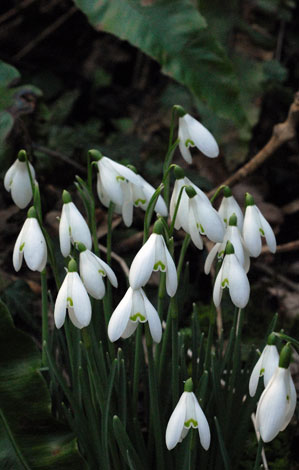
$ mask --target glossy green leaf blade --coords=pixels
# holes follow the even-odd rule
[[[1,420],[0,443],[0,450],[1,468],[14,469],[27,468],[21,465],[22,458],[33,470],[53,470],[59,468],[77,470],[84,468],[84,462],[78,452],[76,442],[73,435],[65,425],[52,417],[50,397],[44,380],[39,371],[41,358],[32,339],[26,334],[14,327],[10,314],[4,304],[0,302],[0,406],[2,410],[4,419]],[[6,420],[7,426],[2,425]]]
[[[0,86],[5,87],[3,86],[8,86],[15,80],[19,78],[20,78],[20,74],[16,68],[0,60]]]
[[[246,121],[239,99],[239,92],[237,80],[231,64],[223,49],[211,34],[204,18],[196,7],[194,3],[189,0],[163,0],[152,2],[137,0],[104,0],[100,2],[96,0],[74,0],[75,4],[85,13],[91,23],[96,29],[105,31],[113,34],[120,38],[128,41],[159,62],[163,72],[189,88],[197,98],[205,102],[220,116],[232,119],[239,123]]]

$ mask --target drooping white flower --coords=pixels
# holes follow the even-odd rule
[[[248,193],[246,193],[246,208],[243,226],[243,237],[246,245],[251,257],[257,257],[261,252],[262,245],[261,240],[261,236],[265,237],[269,250],[274,254],[276,250],[276,241],[275,236],[271,227],[258,208],[254,203],[253,197]]]
[[[201,444],[205,450],[208,450],[210,443],[210,432],[209,425],[195,395],[192,391],[193,388],[192,379],[188,379],[185,384],[184,391],[179,400],[169,420],[166,431],[166,445],[169,451],[173,448],[186,437],[190,428],[197,428]]]
[[[155,191],[154,187],[149,184],[142,176],[136,174],[139,184],[137,185],[129,181],[122,181],[121,184],[123,191],[123,203],[121,209],[122,217],[125,225],[129,227],[132,223],[133,219],[133,207],[141,207],[145,211],[147,208],[151,198]],[[155,208],[155,212],[165,218],[168,214],[167,206],[163,198],[159,196],[156,203]]]
[[[243,214],[241,209],[228,186],[223,187],[223,198],[219,207],[218,212],[227,227],[228,223],[229,225],[229,220],[232,214],[235,213],[237,218],[237,225],[240,231],[242,231],[243,223]]]
[[[36,270],[41,272],[45,267],[47,260],[47,246],[41,229],[37,219],[35,210],[33,207],[29,209],[27,218],[20,232],[15,244],[13,252],[13,266],[16,271],[20,270],[24,256],[27,265],[31,270],[36,271]]]
[[[204,270],[207,275],[210,272],[211,266],[217,254],[218,255],[218,259],[222,259],[224,255],[227,242],[230,241],[234,248],[236,257],[242,266],[243,266],[246,273],[248,272],[250,264],[250,259],[249,254],[237,225],[237,218],[235,214],[232,214],[229,220],[229,224],[226,229],[224,237],[222,243],[218,243],[212,248],[207,257],[205,263]]]
[[[77,264],[73,259],[69,262],[68,271],[64,280],[60,288],[56,299],[54,311],[54,320],[57,328],[61,328],[64,323],[67,309],[71,321],[77,328],[81,329],[89,325],[91,318],[91,305],[89,297],[85,288],[77,272]]]
[[[148,322],[150,331],[153,339],[156,343],[160,342],[162,334],[162,328],[160,319],[157,311],[150,302],[141,288],[137,289],[132,289],[130,286],[125,295],[111,316],[108,327],[108,335],[111,342],[117,341],[121,337],[125,339],[132,335],[135,331],[138,325],[138,322],[143,323]]]
[[[279,360],[279,354],[276,345],[268,343],[263,350],[251,374],[249,382],[249,392],[250,396],[254,396],[256,392],[260,376],[264,376],[264,386],[266,387],[278,366]],[[273,337],[270,335],[271,339]]]
[[[31,184],[27,168],[26,161],[25,151],[20,151],[18,157],[18,158],[8,170],[5,175],[4,180],[4,185],[6,190],[11,193],[12,198],[15,204],[21,209],[25,208],[29,203],[33,196]],[[35,177],[35,172],[33,166],[28,162],[33,181],[34,181]]]
[[[178,130],[179,146],[182,156],[186,161],[187,163],[192,164],[192,157],[190,152],[189,147],[196,147],[206,156],[212,158],[216,158],[219,154],[219,148],[217,142],[213,136],[200,122],[195,119],[190,115],[186,113],[185,115],[179,118],[179,128]]]
[[[66,258],[70,253],[71,247],[71,243],[73,244],[81,242],[90,250],[92,245],[91,235],[87,224],[85,220],[73,202],[72,202],[70,194],[65,190],[63,193],[63,204],[59,227],[59,233],[60,247],[62,255]]]
[[[250,291],[250,287],[248,279],[244,269],[235,254],[233,245],[229,242],[227,242],[224,259],[221,267],[217,275],[213,291],[213,300],[216,307],[220,306],[223,289],[228,286],[230,296],[233,303],[240,308],[244,308],[248,303]]]
[[[135,257],[130,268],[129,279],[130,286],[134,289],[138,289],[147,283],[151,275],[152,271],[159,271],[166,272],[166,289],[169,296],[173,297],[177,289],[177,274],[174,262],[168,250],[162,234],[163,227],[159,219],[154,226],[154,231],[150,236],[146,243],[144,244]]]
[[[189,186],[183,190],[179,206],[176,217],[174,226],[177,230],[181,228],[190,235],[193,242],[197,248],[202,249],[203,245],[201,235],[206,235],[212,242],[222,242],[224,234],[224,225],[217,211],[214,209],[206,195],[186,177],[175,180],[174,187],[170,203],[170,213],[171,219],[173,219],[180,192],[184,186]]]
[[[100,200],[105,207],[109,207],[110,201],[120,208],[123,206],[124,200],[124,190],[126,190],[127,186],[122,184],[128,181],[137,186],[141,185],[137,174],[136,175],[132,170],[125,166],[114,161],[107,157],[101,156],[97,162],[98,167],[97,184],[97,191]]]
[[[258,403],[256,418],[257,430],[259,431],[264,442],[269,442],[275,438],[279,432],[284,430],[289,423],[295,411],[297,398],[296,397],[296,390],[289,369],[290,355],[289,353],[289,358],[286,362],[282,358],[285,348],[289,347],[287,344],[283,349],[280,355],[279,365],[275,371],[267,386],[263,392]]]
[[[118,284],[117,279],[113,271],[110,266],[89,250],[86,249],[85,245],[79,242],[78,247],[80,252],[79,261],[79,270],[81,278],[85,287],[87,291],[93,298],[98,299],[102,299],[105,295],[105,285],[103,279],[106,275],[113,286],[117,288]]]

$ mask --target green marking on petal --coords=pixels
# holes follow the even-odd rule
[[[185,146],[188,148],[190,146],[195,146],[194,142],[190,139],[187,139],[185,142]]]
[[[100,269],[97,271],[103,276],[107,275],[106,274],[104,270]]]
[[[227,225],[227,218],[224,218],[224,221]]]
[[[202,225],[200,223],[199,225],[201,233],[205,233],[205,231]]]
[[[198,427],[198,422],[192,418],[190,418],[190,419],[184,422],[184,427],[189,428],[190,428],[190,426],[194,427],[194,428]]]
[[[222,282],[221,284],[223,288],[229,285],[229,281],[226,277]]]
[[[130,315],[130,320],[132,320],[134,322],[138,321],[138,318],[140,322],[144,322],[146,321],[146,317],[145,317],[139,312],[137,312],[137,313],[131,316]]]
[[[24,242],[20,245],[19,250],[21,252],[22,252],[24,248],[25,244],[25,242]]]
[[[70,225],[68,229],[69,231],[69,236],[71,236],[71,227]]]
[[[138,206],[139,203],[142,205],[146,203],[146,200],[144,199],[138,198],[140,199],[137,199],[134,203],[135,206]]]
[[[73,307],[73,301],[71,297],[67,297],[67,301],[68,301],[70,306]]]
[[[225,250],[221,250],[218,254],[218,258],[222,258],[224,256]]]
[[[119,181],[125,181],[125,178],[122,176],[118,175],[117,177],[116,175],[116,180]]]
[[[290,398],[289,394],[288,396],[287,394],[286,398],[289,403]]]
[[[261,370],[260,368],[260,376],[262,376],[264,374],[265,370],[263,367]]]
[[[262,236],[265,236],[265,234],[262,228],[259,228],[259,232],[260,232]]]
[[[156,263],[155,264],[153,268],[154,271],[158,271],[160,265],[162,271],[165,271],[166,270],[166,266],[161,262],[163,261],[159,261]]]

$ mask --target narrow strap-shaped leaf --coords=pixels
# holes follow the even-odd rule
[[[111,468],[109,462],[109,450],[108,446],[109,442],[108,433],[108,424],[111,398],[113,389],[116,370],[117,363],[117,359],[114,359],[109,376],[108,383],[107,395],[105,409],[102,421],[102,428],[103,450],[104,450],[103,454],[106,467],[108,470]]]
[[[231,466],[227,450],[225,446],[225,445],[221,429],[218,421],[216,416],[215,415],[214,419],[216,427],[217,434],[219,443],[220,450],[223,461],[224,467],[225,470],[230,470],[231,468]]]
[[[143,470],[147,469],[147,464],[145,460],[141,461],[135,450],[125,429],[123,425],[118,416],[115,415],[113,418],[113,428],[116,440],[119,447],[121,453],[131,467],[129,468],[134,468],[134,470]],[[127,459],[129,455],[129,460]]]
[[[5,430],[11,444],[14,450],[15,454],[14,456],[16,460],[20,465],[21,466],[17,468],[21,468],[27,470],[31,470],[29,465],[27,463],[16,441],[15,440],[10,428],[1,409],[0,410],[0,420],[2,423],[3,427]],[[1,464],[4,464],[3,460]],[[15,461],[14,464],[16,463]]]

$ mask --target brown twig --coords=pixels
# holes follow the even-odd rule
[[[281,283],[285,285],[291,289],[296,292],[299,292],[299,288],[298,284],[292,281],[291,281],[283,275],[277,272],[278,271],[265,264],[259,263],[255,263],[255,267],[267,274],[273,278],[275,278]]]
[[[62,15],[54,22],[42,31],[37,37],[32,40],[13,57],[13,60],[19,60],[29,53],[34,47],[35,47],[42,41],[51,34],[57,29],[66,21],[77,11],[77,7],[71,7],[66,13]]]
[[[295,240],[284,244],[278,245],[276,249],[276,253],[281,252],[286,252],[299,250],[299,240]],[[265,254],[270,252],[267,246],[265,244],[262,248],[261,254]]]
[[[32,147],[36,150],[44,153],[52,157],[57,158],[67,163],[75,168],[79,170],[83,173],[86,174],[86,168],[82,165],[74,161],[69,157],[59,152],[51,150],[44,146],[39,145],[35,143],[32,143]]]
[[[2,15],[0,17],[0,24],[6,21],[10,18],[16,14],[18,14],[21,10],[26,8],[27,7],[36,0],[24,0],[24,1],[15,7],[7,11]]]
[[[290,107],[287,118],[285,121],[274,126],[272,136],[266,145],[248,162],[224,181],[220,185],[225,185],[232,186],[244,179],[250,174],[254,172],[267,159],[283,144],[295,138],[296,136],[296,130],[299,120],[299,92],[296,92],[293,102]],[[208,196],[211,197],[217,188],[215,188],[209,192]]]

